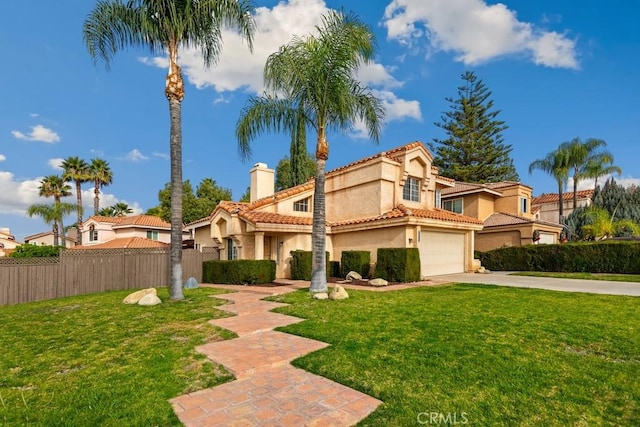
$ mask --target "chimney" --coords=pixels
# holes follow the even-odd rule
[[[270,196],[274,194],[274,179],[275,171],[268,168],[267,164],[263,163],[256,163],[250,171],[250,202],[266,197]]]

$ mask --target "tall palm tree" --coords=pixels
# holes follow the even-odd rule
[[[182,291],[182,154],[181,103],[184,97],[184,82],[178,62],[179,47],[198,47],[201,51],[206,68],[212,65],[217,61],[222,48],[222,26],[237,28],[251,49],[255,25],[251,14],[253,7],[251,0],[130,0],[125,3],[121,0],[98,0],[96,6],[86,19],[83,27],[84,39],[90,54],[95,59],[102,59],[107,67],[116,52],[127,47],[145,47],[156,53],[168,53],[169,69],[166,79],[165,92],[169,104],[170,122],[171,206],[171,264],[172,276],[171,299],[184,299]]]
[[[316,27],[317,34],[294,38],[269,57],[264,69],[264,81],[267,92],[263,97],[251,97],[237,124],[236,133],[241,154],[246,158],[250,155],[250,141],[265,131],[291,131],[301,119],[318,133],[315,152],[317,165],[313,204],[311,292],[327,292],[325,248],[326,244],[325,201],[325,168],[329,153],[327,131],[331,128],[344,130],[351,128],[356,120],[360,120],[367,126],[370,138],[377,143],[380,133],[384,113],[380,101],[373,96],[370,91],[353,77],[359,66],[371,60],[374,54],[374,37],[370,29],[354,15],[340,12],[330,12],[322,18],[321,24]]]
[[[563,191],[568,179],[569,167],[566,152],[560,149],[557,149],[547,154],[543,159],[534,160],[529,166],[529,175],[535,170],[540,170],[545,172],[552,176],[556,180],[558,187],[558,196],[559,222],[564,223],[563,212]]]
[[[67,181],[73,181],[75,185],[77,204],[77,244],[82,245],[82,224],[83,220],[82,216],[83,210],[81,187],[82,183],[91,181],[89,166],[86,161],[77,157],[69,157],[63,161],[61,165],[64,170],[62,177]]]
[[[114,217],[118,217],[125,216],[133,212],[133,210],[125,202],[119,202],[114,205],[101,209],[98,214],[101,216]]]
[[[71,195],[71,188],[59,175],[51,175],[43,178],[40,182],[39,191],[39,195],[45,197],[52,197],[54,200],[54,206],[58,206],[62,203],[61,198]],[[64,242],[64,228],[62,215],[58,218],[56,218],[56,222],[59,226],[59,232]],[[59,234],[54,233],[54,245],[58,244],[56,236]]]
[[[58,223],[62,223],[63,217],[75,211],[76,207],[72,204],[61,202],[60,203],[48,204],[37,204],[29,206],[27,212],[30,217],[39,216],[43,219],[46,224],[51,225],[54,239],[54,247],[59,245],[59,233]],[[66,246],[63,234],[63,242],[62,246]]]
[[[600,154],[597,150],[606,146],[606,142],[600,139],[590,138],[583,142],[580,138],[575,138],[568,142],[562,143],[559,149],[565,151],[567,158],[569,169],[573,171],[573,209],[577,209],[577,188],[579,180],[583,178],[583,169]]]
[[[612,154],[606,151],[598,154],[589,159],[582,169],[581,174],[582,178],[589,178],[594,179],[594,188],[598,187],[598,178],[615,173],[619,175],[623,172],[620,167],[613,165],[614,159]]]
[[[107,161],[99,158],[91,159],[91,163],[89,167],[90,173],[90,179],[94,184],[94,215],[98,215],[99,207],[99,196],[101,188],[112,183],[113,178],[113,174]]]

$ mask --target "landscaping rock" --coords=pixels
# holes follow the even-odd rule
[[[319,292],[313,294],[313,298],[316,299],[321,300],[325,300],[329,298],[329,295],[325,292]]]
[[[329,295],[329,299],[336,300],[341,300],[349,298],[349,296],[345,289],[341,286],[340,285],[336,285],[330,293]]]
[[[150,294],[157,295],[157,292],[155,288],[146,288],[148,289],[143,289],[132,293],[125,297],[123,301],[124,304],[134,304],[138,303],[140,299],[146,295]]]
[[[477,271],[477,273],[486,274],[490,273],[490,270],[487,269],[483,266],[481,266]]]
[[[369,285],[377,287],[387,286],[389,282],[384,279],[380,278],[376,278],[368,281]]]
[[[354,271],[350,271],[346,276],[346,279],[349,280],[361,280],[362,278],[362,276],[358,273]]]
[[[144,296],[138,301],[138,305],[145,306],[154,306],[159,304],[162,302],[159,297],[155,294],[148,294]]]
[[[193,289],[198,288],[198,284],[197,280],[193,277],[189,277],[185,283],[184,286],[185,289]]]

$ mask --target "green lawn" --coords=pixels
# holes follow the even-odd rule
[[[544,277],[575,279],[600,280],[611,281],[636,282],[640,282],[640,275],[634,274],[618,274],[596,273],[590,273],[584,272],[576,273],[554,272],[530,272],[527,271],[521,272],[510,273],[513,275],[521,276]]]
[[[205,388],[230,380],[232,376],[225,370],[194,351],[194,346],[233,337],[231,333],[212,326],[207,321],[226,315],[214,308],[224,302],[209,296],[221,292],[210,288],[186,290],[186,301],[179,303],[168,302],[167,288],[160,288],[158,294],[165,303],[154,307],[121,304],[121,300],[131,291],[111,292],[0,308],[0,425],[77,426],[154,426],[181,425],[167,400],[183,393]]]
[[[640,425],[640,298],[557,292],[472,285],[453,285],[382,293],[348,290],[352,298],[342,301],[318,301],[310,299],[308,292],[302,291],[276,298],[292,304],[277,311],[310,319],[281,330],[327,342],[332,346],[294,361],[295,365],[375,396],[386,402],[360,425],[365,426],[406,426],[426,424],[431,420],[457,422],[477,426],[535,426]]]

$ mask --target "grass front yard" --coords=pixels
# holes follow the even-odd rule
[[[209,387],[229,380],[233,377],[225,370],[194,351],[195,346],[232,337],[231,333],[212,326],[207,322],[213,318],[227,316],[214,308],[225,301],[209,297],[220,292],[209,287],[185,291],[186,301],[179,303],[168,302],[167,288],[160,288],[157,293],[165,303],[154,307],[126,306],[120,302],[130,291],[110,292],[20,305],[0,307],[0,425],[75,426],[156,426],[181,425],[167,400],[183,393]]]
[[[349,290],[351,298],[343,301],[312,301],[305,290],[276,298],[293,305],[276,311],[306,318],[305,322],[289,326],[281,330],[331,343],[330,347],[297,360],[295,365],[367,393],[384,401],[384,405],[362,422],[361,426],[406,426],[448,421],[478,426],[640,425],[640,298],[472,285],[455,285],[381,293]]]
[[[510,274],[518,276],[543,277],[563,278],[572,279],[581,279],[592,280],[611,281],[634,282],[640,282],[640,275],[636,274],[619,274],[597,273],[579,272],[581,273],[557,272],[539,272],[526,271],[522,272],[515,272]]]

